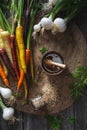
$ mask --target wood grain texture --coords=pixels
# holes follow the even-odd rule
[[[75,102],[74,107],[74,114],[77,119],[77,122],[75,124],[75,130],[80,130],[78,129],[83,130],[87,130],[87,89],[85,89],[84,94],[84,96],[79,100],[81,101]]]

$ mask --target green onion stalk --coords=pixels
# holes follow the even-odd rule
[[[17,13],[18,21],[18,26],[22,25],[21,24],[23,13],[24,4],[24,0],[18,0],[17,11],[16,9]]]

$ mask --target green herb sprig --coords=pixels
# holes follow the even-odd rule
[[[71,116],[67,118],[67,122],[70,124],[74,124],[77,120],[77,118],[73,116]]]
[[[49,125],[53,130],[57,130],[59,127],[59,130],[62,126],[62,118],[60,116],[56,116],[46,115],[45,117]]]
[[[74,74],[72,75],[73,77],[76,81],[72,84],[70,85],[72,98],[75,100],[79,99],[79,96],[80,98],[83,94],[83,91],[87,84],[87,67],[85,66],[78,66]]]
[[[39,49],[42,54],[43,54],[49,50],[45,47],[42,47]]]

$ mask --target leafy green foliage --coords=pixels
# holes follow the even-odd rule
[[[13,93],[13,95],[17,98],[21,98],[22,97],[21,93]]]
[[[50,115],[46,115],[45,117],[49,125],[52,129],[53,130],[62,129],[62,120],[63,120],[60,116],[54,115],[55,116]],[[71,116],[69,117],[64,119],[66,122],[67,120],[67,123],[71,125],[77,121],[77,118],[73,116]]]
[[[54,116],[48,115],[44,117],[46,118],[49,125],[53,130],[55,130],[62,127],[62,121],[61,117],[57,116]]]
[[[41,47],[40,50],[41,53],[43,54],[48,51],[48,49],[44,47]]]
[[[73,100],[74,98],[75,100],[82,96],[83,94],[83,90],[84,88],[87,84],[87,67],[85,66],[78,66],[74,74],[72,75],[75,80],[76,78],[76,81],[70,86],[71,88]]]
[[[76,122],[77,121],[76,117],[72,116],[67,119],[67,120],[69,124],[72,124]]]

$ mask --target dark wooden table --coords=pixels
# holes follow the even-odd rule
[[[84,96],[82,97],[81,98],[78,102],[76,102],[70,107],[66,110],[61,113],[63,119],[62,126],[62,130],[87,130],[87,88],[85,88],[84,92]],[[16,122],[13,124],[8,123],[2,119],[1,114],[2,114],[0,109],[0,130],[51,130],[48,125],[46,121],[43,117],[39,116],[30,115],[22,112],[18,112],[18,110],[15,114],[17,118],[18,117],[20,120],[19,122]],[[82,14],[76,18],[75,22],[76,22],[87,39],[87,15],[86,15],[87,13],[82,12]],[[75,123],[71,124],[68,123],[66,119],[72,116],[76,117],[77,121]]]

